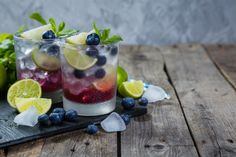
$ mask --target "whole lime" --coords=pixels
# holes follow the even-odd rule
[[[4,87],[6,82],[7,76],[7,75],[6,71],[4,67],[0,62],[0,89],[1,91]]]
[[[117,87],[118,89],[120,85],[124,82],[128,80],[128,75],[126,71],[120,66],[118,66],[117,71]]]

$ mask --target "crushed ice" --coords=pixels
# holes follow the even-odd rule
[[[145,91],[143,95],[143,97],[147,98],[150,103],[163,100],[166,99],[170,99],[170,95],[165,92],[164,89],[160,88],[162,87],[152,85],[148,85],[148,87]]]

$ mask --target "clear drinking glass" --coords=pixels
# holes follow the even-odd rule
[[[51,98],[53,103],[57,103],[62,101],[61,77],[60,60],[60,44],[62,43],[62,39],[39,40],[39,41],[26,39],[15,35],[14,40],[14,45],[16,53],[17,76],[18,80],[25,79],[33,79],[39,82],[42,88],[43,98]]]
[[[63,106],[66,110],[73,109],[77,111],[79,115],[86,116],[92,116],[101,115],[109,113],[115,109],[116,97],[116,81],[117,75],[118,53],[118,44],[108,45],[85,45],[83,46],[79,45],[75,46],[75,45],[66,44],[62,47],[61,52],[62,87],[63,91]]]

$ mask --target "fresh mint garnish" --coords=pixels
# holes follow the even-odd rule
[[[65,27],[65,22],[61,22],[58,27],[58,33],[62,31],[63,31],[63,30]]]
[[[46,25],[47,23],[45,19],[44,19],[40,13],[36,12],[35,12],[31,14],[30,17],[32,20],[35,20],[43,25]]]
[[[19,34],[25,31],[26,29],[27,28],[23,25],[17,30],[17,34]]]
[[[55,32],[53,33],[57,33],[57,28],[55,20],[52,18],[50,18],[49,21],[51,25],[51,29]]]
[[[95,22],[93,22],[93,28],[96,34],[98,34],[98,35],[100,38],[102,44],[111,44],[116,43],[123,40],[121,36],[117,35],[113,35],[109,37],[110,33],[110,29],[107,28],[103,30],[98,29],[98,27],[97,27]]]

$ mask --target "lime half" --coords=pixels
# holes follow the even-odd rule
[[[15,98],[17,97],[26,98],[31,98],[35,97],[36,98],[40,98],[42,92],[40,84],[38,82],[31,79],[26,79],[18,81],[11,86],[8,91],[7,96],[8,103],[9,103],[11,107],[16,108],[15,102]]]
[[[142,96],[144,89],[143,83],[140,79],[139,81],[127,82],[123,82],[120,86],[118,90],[121,95],[125,97],[127,97],[138,98]]]
[[[77,49],[72,47],[68,48],[70,47],[65,47],[64,50],[64,56],[67,62],[73,67],[79,70],[85,70],[93,66],[97,61],[97,59],[95,58],[90,57],[84,54]]]
[[[118,66],[117,71],[117,87],[118,89],[120,85],[124,82],[128,80],[128,75],[126,71],[120,66]]]
[[[47,31],[50,30],[51,30],[51,24],[47,24],[49,25],[45,25],[32,29],[22,33],[21,35],[23,38],[37,40],[41,40],[42,38],[42,34]]]
[[[31,107],[34,106],[37,110],[38,114],[44,114],[48,112],[51,107],[52,103],[52,100],[51,99],[39,98],[15,98],[15,101],[16,107],[19,112],[23,112],[27,110]]]

